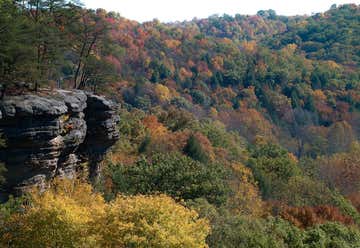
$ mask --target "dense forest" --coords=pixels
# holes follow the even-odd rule
[[[56,88],[89,90],[106,96],[119,103],[121,137],[103,162],[101,178],[91,184],[80,175],[76,181],[55,180],[46,193],[33,189],[29,194],[0,205],[0,247],[259,247],[263,248],[288,247],[360,247],[360,6],[353,4],[333,6],[326,12],[307,16],[279,16],[272,10],[263,10],[254,15],[217,16],[181,22],[163,23],[157,20],[141,23],[123,18],[118,13],[86,9],[76,2],[61,0],[0,0],[0,82],[1,98],[18,94],[42,94],[42,90]],[[1,174],[7,165],[0,165]],[[6,140],[0,146],[6,146]]]

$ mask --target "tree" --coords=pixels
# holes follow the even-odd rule
[[[336,153],[329,157],[322,157],[318,158],[315,162],[318,166],[319,170],[319,177],[323,180],[332,188],[336,187],[340,192],[346,195],[360,191],[360,162],[360,146],[357,142],[352,144],[349,151],[345,153]]]
[[[292,177],[300,174],[300,170],[297,165],[297,164],[289,155],[287,151],[280,147],[276,145],[272,144],[265,144],[254,148],[248,161],[249,166],[253,171],[255,179],[259,182],[259,185],[263,195],[267,199],[272,198],[276,198],[279,193],[286,189],[289,179]]]
[[[193,126],[195,122],[195,117],[189,112],[183,109],[180,109],[173,106],[171,106],[168,110],[168,111],[160,113],[159,117],[159,121],[165,125],[168,129],[174,132],[185,129],[185,128],[189,128]]]
[[[193,159],[203,163],[206,163],[209,159],[207,155],[204,151],[200,143],[193,133],[189,138],[185,147],[184,148],[184,153]]]
[[[91,248],[110,247],[133,247],[137,248],[150,246],[162,248],[169,247],[186,247],[201,248],[206,247],[205,238],[209,233],[210,229],[206,220],[199,217],[196,212],[176,203],[173,199],[165,195],[149,196],[134,196],[130,197],[118,196],[114,201],[106,203],[101,195],[93,191],[91,186],[84,183],[65,180],[56,180],[48,191],[44,192],[33,190],[30,194],[30,198],[26,201],[21,202],[12,200],[5,206],[0,208],[0,243],[1,247],[70,247],[87,247]]]
[[[350,124],[345,121],[340,121],[342,122],[337,122],[330,126],[329,129],[328,135],[329,149],[329,153],[341,152],[345,152],[349,149],[351,144],[355,141],[355,138],[354,133]]]
[[[25,41],[35,52],[33,56],[33,64],[31,65],[33,72],[31,80],[35,83],[35,90],[37,90],[40,84],[45,82],[59,70],[60,62],[62,60],[67,44],[68,38],[65,34],[65,26],[68,26],[72,22],[75,15],[73,11],[76,7],[74,1],[56,0],[34,0],[22,1],[18,0],[18,4],[25,15],[29,24],[27,40]]]
[[[232,176],[229,181],[230,186],[232,191],[227,203],[227,207],[231,210],[232,213],[242,215],[253,216],[257,217],[262,216],[266,212],[265,205],[260,196],[259,189],[253,177],[251,170],[243,165],[238,163],[232,163]]]
[[[290,178],[285,188],[280,192],[276,193],[277,198],[282,201],[291,206],[313,206],[329,204],[334,204],[333,197],[333,193],[323,182],[315,180],[309,177],[303,176],[295,176]]]
[[[326,205],[320,205],[313,207],[308,206],[298,207],[287,207],[283,208],[280,214],[284,219],[288,221],[301,228],[306,228],[314,226],[319,224],[323,224],[327,222],[338,222],[348,226],[355,224],[352,218],[348,216],[343,215],[338,208],[332,206]]]
[[[228,173],[226,169],[220,165],[211,163],[205,165],[186,156],[181,155],[177,153],[171,153],[169,154],[157,154],[150,158],[151,163],[143,159],[132,165],[112,165],[109,169],[109,173],[113,181],[115,193],[134,194],[152,194],[158,192],[167,194],[177,199],[181,199],[188,200],[202,197],[207,199],[211,203],[220,205],[226,201],[229,191],[226,180]]]
[[[93,92],[96,93],[96,89],[108,82],[114,81],[117,77],[114,65],[101,58],[93,56],[89,56],[88,58],[84,59],[84,64],[87,66],[84,66],[79,85],[77,86],[80,88],[91,87]]]
[[[314,228],[308,230],[304,233],[303,242],[305,247],[345,247],[354,248],[360,246],[360,232],[356,229],[352,227],[347,227],[342,225],[338,223],[332,222],[317,226]]]
[[[251,248],[255,247],[264,248],[275,248],[294,247],[298,248],[321,247],[344,247],[355,248],[359,246],[360,242],[360,232],[356,227],[346,226],[340,223],[332,222],[328,222],[324,224],[319,224],[305,229],[301,229],[282,219],[270,217],[266,218],[257,218],[240,215],[233,215],[223,209],[217,209],[203,201],[198,200],[190,204],[191,208],[194,208],[200,215],[208,218],[212,226],[212,231],[206,240],[210,247],[238,247]],[[330,213],[326,210],[322,213],[319,207],[319,217]],[[340,213],[334,211],[336,215]]]
[[[8,0],[0,1],[0,67],[1,95],[1,99],[5,94],[6,90],[16,79],[19,80],[26,78],[29,73],[29,69],[23,69],[30,66],[31,58],[33,53],[28,43],[28,38],[27,34],[29,31],[29,26],[26,21],[26,19],[18,8],[15,1]]]
[[[94,69],[93,65],[96,60],[96,56],[101,56],[101,49],[104,44],[104,42],[107,38],[109,26],[105,19],[106,15],[105,11],[100,9],[96,11],[92,10],[84,9],[80,9],[80,18],[79,22],[73,28],[73,32],[76,37],[74,41],[73,51],[77,59],[73,62],[76,64],[73,81],[74,81],[74,88],[84,88],[89,77],[89,73]]]
[[[223,247],[238,247],[251,248],[255,247],[264,248],[302,247],[302,234],[301,230],[280,219],[269,218],[267,219],[256,219],[245,216],[237,215],[236,216],[226,215],[226,213],[219,213],[219,216],[214,220],[214,224],[211,235],[208,238],[208,242],[210,247],[218,248]]]
[[[0,244],[5,247],[70,247],[95,247],[95,237],[89,230],[89,224],[94,215],[98,215],[104,211],[105,203],[100,194],[92,192],[91,186],[86,184],[80,184],[65,180],[55,181],[50,190],[42,193],[37,190],[31,191],[31,204],[25,204],[17,211],[1,221],[3,226],[0,231],[1,235]]]
[[[210,230],[207,220],[199,218],[197,213],[178,204],[174,200],[169,197],[164,195],[152,196],[139,196],[128,197],[120,196],[106,207],[104,214],[94,218],[92,230],[100,237],[98,241],[99,247],[144,247],[175,248],[179,247],[188,248],[200,248],[207,247],[205,240]]]

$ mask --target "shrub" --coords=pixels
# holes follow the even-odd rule
[[[110,203],[106,203],[99,193],[94,193],[90,185],[66,180],[57,180],[50,190],[44,193],[35,190],[30,194],[31,202],[20,207],[12,201],[6,208],[0,208],[0,247],[20,247],[24,248],[31,247],[64,247],[68,248],[75,247],[97,248],[104,247],[150,247],[169,248],[173,247],[194,248],[200,248],[207,247],[205,240],[210,230],[207,220],[198,217],[196,212],[176,203],[173,199],[165,195],[151,196],[136,196],[130,197],[120,196]],[[9,205],[13,210],[9,211]]]

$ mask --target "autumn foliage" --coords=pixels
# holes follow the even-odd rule
[[[306,228],[321,224],[328,222],[339,222],[346,225],[350,225],[355,224],[351,217],[343,215],[339,209],[333,206],[319,205],[320,206],[311,207],[307,206],[301,207],[285,207],[280,214],[281,217],[289,221],[295,225],[302,228]]]
[[[134,196],[130,197],[118,196],[114,201],[106,203],[100,194],[92,191],[91,185],[69,181],[59,180],[54,183],[52,189],[43,193],[34,190],[31,194],[31,199],[29,204],[21,206],[19,210],[7,217],[0,216],[0,220],[2,224],[0,244],[5,247],[143,247],[149,246],[156,247],[189,247],[200,248],[207,247],[205,239],[210,230],[207,221],[198,217],[197,213],[184,207],[165,195],[149,196]]]

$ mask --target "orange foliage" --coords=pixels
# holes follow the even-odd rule
[[[339,153],[335,154],[329,158],[319,158],[317,162],[318,162],[320,171],[320,175],[324,181],[333,186],[337,187],[343,194],[348,195],[360,191],[360,145],[356,143],[352,145],[350,152],[346,153]]]
[[[190,132],[187,130],[182,131],[174,132],[169,131],[163,124],[159,122],[157,116],[151,115],[144,118],[143,121],[144,126],[146,127],[149,133],[151,138],[151,142],[149,146],[150,151],[168,152],[175,151],[182,151],[185,146],[190,135]],[[202,139],[205,149],[210,143],[205,136],[206,140]],[[210,148],[207,149],[211,152]]]
[[[273,133],[273,127],[271,123],[259,112],[255,109],[251,108],[243,108],[237,111],[232,111],[224,112],[226,111],[219,112],[219,118],[225,125],[231,129],[239,130],[241,135],[247,138],[248,140],[253,141],[257,138],[261,137],[263,140],[270,141],[275,141],[275,137]]]
[[[170,49],[173,49],[174,50],[181,45],[181,42],[177,40],[171,39],[167,40],[164,41],[164,42],[166,46]]]
[[[246,41],[242,43],[242,47],[244,50],[246,52],[250,54],[254,54],[255,53],[257,49],[257,45],[256,41]]]
[[[211,160],[214,160],[215,158],[214,150],[212,145],[208,138],[206,136],[199,132],[197,132],[193,134],[197,140],[200,144],[203,150],[208,156]]]
[[[323,91],[319,89],[317,90],[315,90],[313,94],[315,100],[320,101],[326,101],[327,99],[327,98]]]
[[[135,163],[138,158],[137,156],[132,154],[126,153],[120,151],[116,151],[116,152],[109,153],[107,156],[107,160],[108,160],[113,164],[119,164],[119,163],[123,164],[130,165],[134,163]]]
[[[216,99],[217,104],[224,104],[228,103],[232,105],[231,100],[236,97],[236,93],[231,89],[233,88],[228,87],[226,88],[218,88],[215,92],[216,95],[212,98]]]
[[[167,133],[167,129],[160,123],[155,115],[150,115],[148,116],[147,116],[142,120],[143,124],[148,130],[150,132],[151,136],[157,137],[165,135]]]
[[[339,222],[348,225],[355,224],[352,218],[348,216],[343,215],[338,208],[332,206],[326,205],[321,206],[309,207],[310,206],[300,207],[285,207],[280,214],[281,217],[291,222],[295,225],[301,228],[305,228],[320,224],[327,222]]]
[[[351,194],[346,197],[351,201],[352,205],[356,208],[359,213],[360,213],[360,192],[355,192]]]
[[[213,67],[217,70],[222,70],[223,68],[224,62],[223,57],[219,56],[214,56],[216,57],[212,58],[211,62]]]
[[[191,78],[192,76],[192,72],[187,70],[183,67],[181,67],[179,71],[179,76],[181,80],[185,80],[187,78]]]

